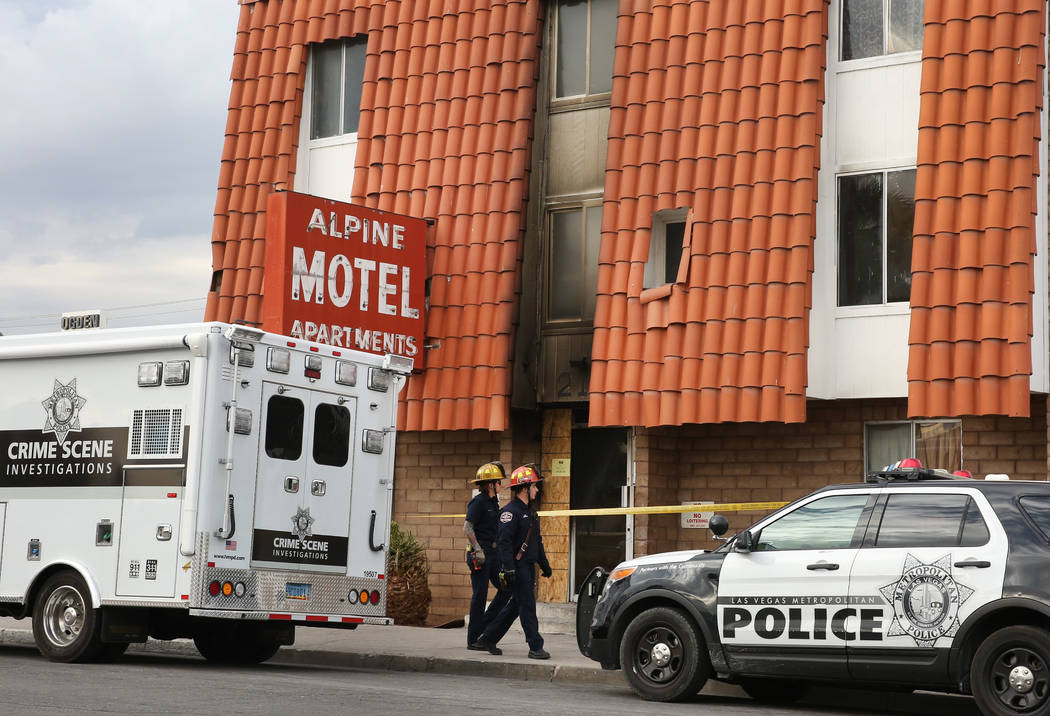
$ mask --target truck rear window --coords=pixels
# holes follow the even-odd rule
[[[346,465],[348,459],[350,435],[350,411],[344,407],[326,403],[320,403],[315,410],[313,444],[313,461],[318,464],[339,467]]]
[[[302,453],[302,438],[304,419],[304,407],[302,402],[295,398],[280,396],[271,396],[268,400],[265,437],[265,449],[268,456],[275,459],[298,460]]]

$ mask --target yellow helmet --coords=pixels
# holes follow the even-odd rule
[[[476,484],[493,481],[500,481],[506,478],[504,466],[498,461],[493,461],[484,464],[477,469],[476,477],[469,483]]]

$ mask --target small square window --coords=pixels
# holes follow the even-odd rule
[[[654,217],[649,247],[649,254],[642,283],[644,288],[650,288],[676,282],[682,257],[686,226],[687,209],[675,209],[656,213]]]
[[[360,108],[366,51],[366,37],[343,40],[335,40],[311,46],[311,60],[310,111],[311,139],[319,139],[357,133],[360,114]]]
[[[611,92],[612,87],[612,74],[617,22],[618,2],[614,0],[559,0],[556,9],[556,30],[553,87],[555,98],[584,97]]]
[[[924,0],[842,0],[841,60],[849,60],[921,50],[923,38],[923,22]]]
[[[899,421],[869,423],[865,425],[865,461],[866,473],[877,471],[904,458],[911,457],[917,458],[924,467],[952,472],[962,469],[962,424],[958,421]]]

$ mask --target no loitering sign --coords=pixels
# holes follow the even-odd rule
[[[293,192],[280,192],[269,195],[267,209],[267,232],[262,314],[264,330],[312,341],[379,354],[391,353],[416,358],[422,350],[424,326],[424,290],[426,274],[426,224],[423,220]]]

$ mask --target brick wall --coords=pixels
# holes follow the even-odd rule
[[[473,493],[468,482],[481,464],[499,458],[504,434],[479,431],[401,432],[397,437],[393,507],[394,520],[426,544],[431,568],[429,583],[433,599],[428,623],[437,624],[463,617],[468,611],[471,592],[469,575],[464,560],[466,539],[462,531],[463,519],[432,519],[421,516],[427,514],[463,514]]]
[[[636,430],[636,505],[677,504],[693,500],[712,500],[717,502],[788,501],[826,485],[860,480],[864,471],[864,422],[907,419],[906,401],[902,400],[810,401],[806,424],[729,423]],[[1047,479],[1047,409],[1045,397],[1032,397],[1031,418],[963,417],[963,467],[977,476],[993,473],[1008,473],[1012,479]],[[714,545],[707,530],[680,529],[680,515],[636,516],[635,555],[678,549],[708,548]],[[746,527],[765,513],[727,513],[732,532]]]

